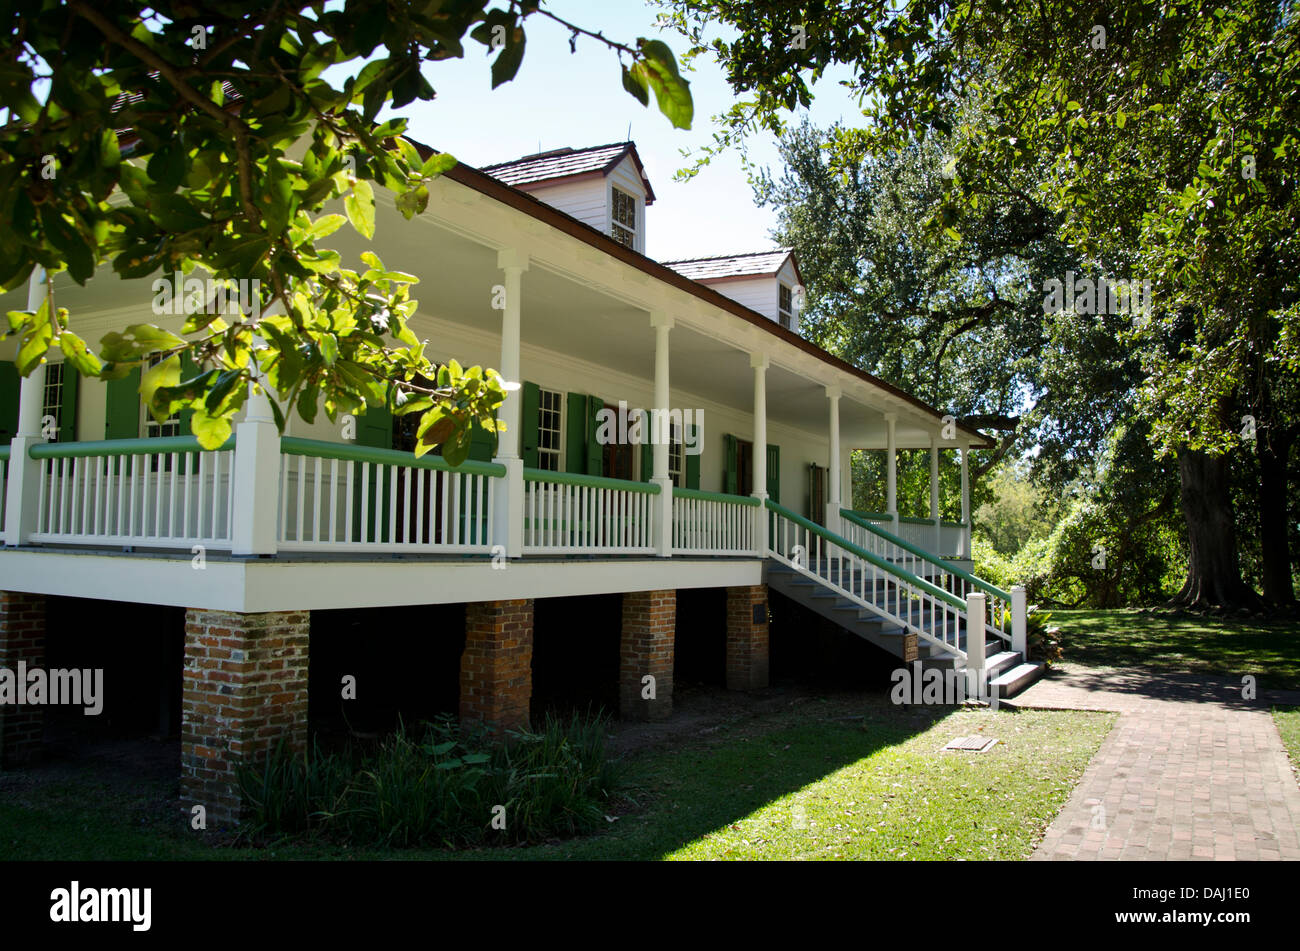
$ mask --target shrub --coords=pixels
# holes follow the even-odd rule
[[[1062,659],[1063,651],[1060,640],[1060,629],[1049,625],[1051,614],[1031,607],[1026,616],[1026,637],[1029,659],[1044,661],[1049,665]]]
[[[490,843],[523,843],[590,832],[600,825],[618,782],[618,764],[605,757],[605,717],[559,719],[549,715],[540,731],[511,731],[501,743],[477,731],[464,731],[449,717],[426,723],[415,736],[402,724],[371,753],[358,757],[351,749],[327,753],[314,746],[311,754],[290,755],[279,745],[261,768],[241,771],[240,781],[252,813],[245,834],[260,838],[316,832],[336,841],[382,847],[459,847]],[[505,829],[492,829],[494,814],[504,818]]]

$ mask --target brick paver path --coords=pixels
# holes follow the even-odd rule
[[[1142,670],[1062,667],[1008,703],[1021,707],[1118,711],[1120,717],[1031,858],[1036,859],[1214,860],[1300,859],[1300,789],[1270,712],[1272,704],[1300,704],[1300,693],[1262,692],[1256,701],[1243,701],[1240,681],[1156,673]]]

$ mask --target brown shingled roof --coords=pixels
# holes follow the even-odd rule
[[[528,185],[595,173],[608,174],[626,155],[631,154],[647,193],[646,205],[653,203],[654,195],[633,142],[624,142],[578,149],[560,148],[506,162],[482,167],[481,171],[512,187],[521,188]]]
[[[735,277],[767,276],[776,274],[792,253],[792,249],[779,249],[771,251],[757,252],[660,262],[687,278],[698,281]]]

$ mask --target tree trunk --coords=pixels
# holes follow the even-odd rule
[[[1179,451],[1180,501],[1187,529],[1189,556],[1187,579],[1181,591],[1172,601],[1174,605],[1199,609],[1257,608],[1260,602],[1255,592],[1242,581],[1227,479],[1227,458],[1184,448]]]
[[[1288,432],[1263,430],[1258,444],[1260,473],[1260,486],[1258,504],[1262,566],[1262,585],[1264,598],[1275,605],[1288,606],[1295,603],[1292,581],[1292,564],[1289,546],[1288,485],[1287,465],[1293,436]]]

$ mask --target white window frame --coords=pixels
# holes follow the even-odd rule
[[[610,197],[610,236],[620,243],[633,250],[638,250],[640,245],[639,235],[640,230],[637,224],[641,217],[639,202],[635,194],[624,190],[615,185],[611,184]],[[631,202],[633,223],[631,227],[616,218],[616,195],[625,195]],[[630,243],[621,240],[617,229],[627,232],[631,235]]]
[[[538,409],[538,468],[547,469],[542,463],[543,457],[553,457],[555,461],[555,469],[546,471],[565,472],[566,426],[566,409],[567,399],[562,391],[539,386]],[[557,447],[553,450],[543,449],[541,442],[543,403],[543,394],[552,394],[558,403],[556,413],[558,418],[557,437]]]
[[[777,303],[778,321],[784,329],[795,330],[795,318],[793,300],[793,287],[778,281],[778,299]],[[782,291],[789,292],[790,298],[790,306],[788,310],[782,307]]]
[[[47,362],[46,372],[42,395],[42,423],[47,416],[52,416],[54,420],[54,432],[50,442],[62,441],[59,426],[62,413],[63,389],[65,366],[63,362]]]
[[[670,480],[675,488],[685,488],[685,452],[684,433],[676,423],[670,421],[670,437],[668,457],[668,467]]]

